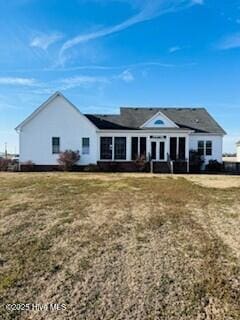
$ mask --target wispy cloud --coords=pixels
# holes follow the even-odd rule
[[[128,70],[124,70],[121,74],[119,74],[117,78],[123,81],[129,83],[127,82],[132,82],[134,79],[134,77],[132,73]]]
[[[9,77],[0,77],[0,84],[3,85],[14,85],[27,86],[31,86],[36,85],[36,80],[32,78],[27,78]]]
[[[60,80],[61,89],[64,90],[73,88],[78,87],[88,87],[89,85],[104,84],[108,83],[108,79],[105,77],[92,76],[80,75],[82,76],[78,76],[67,78],[63,78],[65,79]]]
[[[174,53],[181,50],[182,48],[179,46],[176,46],[169,48],[168,52],[169,50],[169,53]]]
[[[172,12],[192,6],[198,4],[203,4],[203,0],[153,0],[151,1],[147,1],[138,14],[135,15],[119,24],[109,27],[104,28],[92,33],[81,34],[65,42],[61,48],[59,55],[59,63],[62,64],[67,60],[64,56],[65,51],[75,46],[86,42],[122,31],[134,25],[147,21],[151,20],[159,16],[167,13]]]
[[[236,48],[240,48],[240,33],[237,33],[227,36],[220,41],[217,45],[217,48],[220,50],[227,50]]]
[[[67,71],[88,70],[100,70],[98,71],[104,70],[108,70],[133,69],[146,66],[149,67],[155,67],[166,68],[179,67],[183,65],[180,65],[170,64],[164,63],[151,61],[147,61],[145,62],[141,62],[133,64],[121,65],[112,65],[114,66],[108,65],[85,65],[69,67],[49,68],[41,69],[41,71],[60,71],[58,72]],[[22,72],[22,70],[19,71]]]
[[[56,33],[46,34],[41,34],[37,36],[36,36],[31,40],[30,45],[32,47],[39,48],[43,50],[47,50],[49,46],[62,39],[63,37],[64,36],[60,33],[54,32]]]

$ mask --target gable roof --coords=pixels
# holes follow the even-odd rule
[[[161,113],[171,121],[176,124],[176,128],[168,128],[172,130],[177,129],[193,130],[199,133],[227,134],[222,128],[212,117],[205,108],[140,108],[126,107],[120,108],[120,114],[110,114],[106,115],[94,114],[82,114],[77,107],[73,104],[61,93],[57,91],[28,117],[16,127],[17,132],[19,130],[27,123],[36,116],[52,101],[58,96],[60,96],[66,100],[80,115],[84,117],[96,128],[103,130],[143,130],[152,129],[142,127],[147,121],[159,113]]]
[[[17,131],[21,130],[21,128],[34,118],[53,101],[56,97],[60,96],[61,97],[69,103],[74,110],[78,112],[81,116],[85,117],[85,115],[81,113],[79,109],[62,94],[61,92],[57,91],[52,95],[43,103],[33,112],[23,121],[14,129]],[[86,116],[86,118],[89,122],[96,127],[92,121],[89,121],[89,120]]]
[[[85,115],[100,129],[136,129],[147,130],[143,128],[141,129],[141,126],[156,114],[160,111],[162,113],[172,121],[180,128],[189,129],[193,130],[199,133],[208,133],[219,134],[223,135],[227,133],[223,129],[212,117],[205,108],[133,108],[125,107],[120,109],[120,115]]]

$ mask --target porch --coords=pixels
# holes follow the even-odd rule
[[[144,162],[146,167],[148,162],[149,167],[142,169],[145,171],[161,172],[165,173],[174,172],[188,172],[189,144],[189,130],[180,130],[170,133],[165,131],[161,132],[157,132],[132,134],[128,133],[127,134],[119,133],[112,135],[108,134],[99,136],[98,163],[101,169],[108,171],[108,170],[125,171],[137,171],[138,167],[137,163]]]

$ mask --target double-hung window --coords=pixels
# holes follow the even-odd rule
[[[52,152],[53,154],[57,154],[60,153],[60,137],[52,137]]]
[[[211,156],[212,154],[212,141],[208,140],[210,141],[206,141],[206,154],[207,156]]]
[[[198,141],[198,151],[199,155],[205,156],[203,155],[210,156],[212,155],[212,141],[210,140],[206,140],[208,141]]]
[[[90,138],[88,137],[83,137],[82,140],[82,154],[85,155],[89,154],[90,152]]]
[[[204,141],[198,141],[198,153],[200,156],[204,156],[205,153],[204,148],[205,150],[204,145]]]

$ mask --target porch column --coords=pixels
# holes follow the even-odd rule
[[[167,135],[166,142],[166,153],[167,159],[168,161],[168,157],[170,156],[170,137],[171,136]]]
[[[186,140],[185,151],[185,157],[187,161],[187,172],[189,172],[189,135],[187,135],[186,138],[185,142]]]
[[[146,139],[146,158],[148,161],[149,157],[149,153],[151,157],[151,141],[150,136],[147,136]]]
[[[179,135],[176,139],[176,158],[178,161],[179,157]]]
[[[126,159],[127,161],[131,161],[131,138],[132,138],[131,136],[127,136],[126,139]]]

